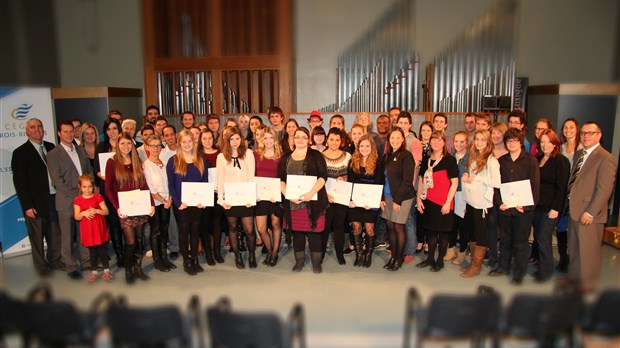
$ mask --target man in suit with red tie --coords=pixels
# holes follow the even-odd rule
[[[611,154],[600,146],[602,132],[598,124],[591,122],[587,122],[581,127],[580,136],[583,148],[574,154],[574,163],[569,181],[568,194],[569,213],[570,217],[568,229],[568,252],[570,256],[569,273],[568,279],[576,283],[579,291],[586,293],[592,291],[597,287],[601,270],[601,245],[603,236],[604,226],[608,218],[608,202],[613,191],[617,166],[617,162]]]
[[[39,275],[43,277],[48,276],[53,269],[58,269],[62,267],[60,260],[60,236],[57,212],[55,206],[55,190],[48,172],[46,161],[47,152],[55,148],[53,144],[43,140],[44,130],[42,122],[35,117],[26,122],[26,134],[29,140],[14,150],[11,163],[14,186],[23,211],[31,247],[34,266]],[[47,244],[47,255],[44,255],[44,239]]]

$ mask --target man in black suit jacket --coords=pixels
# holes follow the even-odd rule
[[[62,267],[60,260],[60,234],[58,224],[58,218],[55,206],[55,190],[48,172],[45,160],[48,151],[53,150],[54,144],[43,141],[44,131],[42,122],[38,119],[33,118],[26,122],[26,134],[29,140],[14,150],[11,163],[15,189],[23,211],[32,251],[33,260],[36,271],[42,276],[48,276],[52,269],[57,269]],[[46,241],[48,249],[44,257],[44,240]]]

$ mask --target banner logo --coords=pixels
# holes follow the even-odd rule
[[[22,120],[26,118],[33,105],[32,104],[28,105],[29,104],[21,104],[15,109],[11,112],[11,117],[16,120]]]

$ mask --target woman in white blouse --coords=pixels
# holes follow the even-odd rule
[[[155,134],[147,138],[143,139],[145,146],[149,152],[149,156],[147,160],[143,162],[143,169],[146,180],[155,204],[155,214],[149,218],[149,224],[151,229],[150,240],[155,269],[164,272],[168,272],[172,269],[176,269],[176,266],[168,260],[167,255],[168,229],[170,218],[170,207],[172,203],[172,199],[169,194],[167,174],[165,166],[159,157],[162,149],[162,140],[159,135]]]
[[[254,206],[249,204],[245,206],[232,206],[226,202],[226,193],[224,189],[225,183],[246,182],[254,182],[255,170],[255,159],[251,151],[247,151],[246,143],[241,136],[240,130],[236,127],[227,127],[222,133],[224,137],[221,152],[218,156],[216,162],[218,194],[218,202],[224,209],[225,215],[227,219],[229,228],[229,241],[235,255],[235,261],[237,269],[244,269],[245,265],[242,257],[240,253],[237,235],[237,227],[240,219],[242,228],[245,234],[249,252],[248,259],[249,268],[256,268],[257,266],[255,255],[256,239],[254,232]]]

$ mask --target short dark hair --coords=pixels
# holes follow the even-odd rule
[[[122,113],[118,110],[114,109],[109,111],[108,116],[111,115],[117,115],[121,116],[122,119]]]
[[[404,118],[408,120],[411,125],[412,123],[412,117],[410,113],[406,111],[401,111],[398,116],[397,118],[397,122],[402,118]]]
[[[518,117],[521,124],[526,125],[527,125],[527,115],[525,111],[521,109],[515,109],[511,111],[508,116],[508,121],[509,121],[511,117]]]
[[[433,123],[434,121],[437,117],[443,117],[447,125],[448,121],[448,119],[446,114],[442,112],[440,112],[438,113],[433,116]]]
[[[504,143],[505,147],[507,145],[507,141],[511,139],[516,139],[520,142],[523,147],[524,143],[524,135],[522,131],[516,128],[509,128],[504,134]]]
[[[191,115],[194,120],[195,118],[195,117],[193,113],[194,112],[188,111],[184,111],[182,114],[182,116],[186,114],[187,114]]]
[[[208,122],[209,120],[216,119],[219,123],[220,121],[219,116],[216,114],[208,114],[206,118],[206,122]]]
[[[166,128],[172,128],[175,134],[176,134],[176,129],[174,125],[169,124],[163,128],[162,131],[162,132],[165,131]]]
[[[150,130],[154,132],[154,127],[150,124],[146,124],[141,128],[141,132],[143,132],[145,130]]]
[[[61,122],[57,125],[57,132],[60,132],[63,125],[70,126],[73,128],[74,128],[72,121],[68,120],[65,120]]]
[[[159,113],[160,113],[160,111],[158,107],[154,105],[149,105],[146,109],[146,113],[149,113],[147,112],[154,109],[155,110]]]
[[[391,107],[388,111],[388,113],[389,113],[394,110],[398,110],[399,112],[402,110],[398,107],[394,106],[395,107]]]
[[[166,122],[167,125],[168,123],[167,118],[165,116],[161,116],[161,115],[156,118],[156,122],[162,120]]]
[[[273,113],[279,114],[280,116],[284,118],[284,113],[280,107],[276,106],[272,106],[268,108],[267,112],[267,116],[269,119],[269,115]]]

